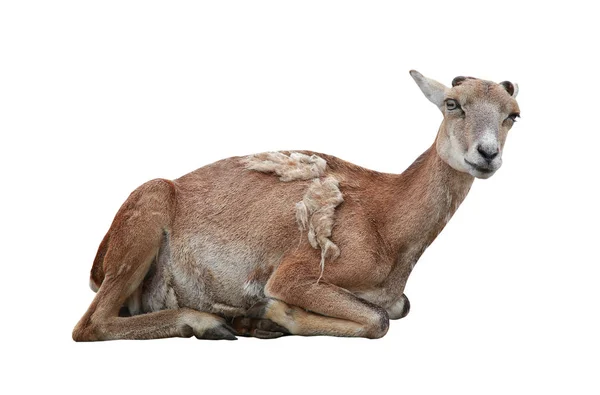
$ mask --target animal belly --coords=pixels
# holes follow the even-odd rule
[[[272,271],[269,267],[269,261],[262,260],[260,255],[248,248],[232,245],[215,246],[205,241],[199,242],[190,240],[186,243],[171,242],[167,240],[162,246],[143,285],[142,298],[142,309],[146,312],[186,307],[227,316],[243,315],[247,309],[264,297],[264,287]]]

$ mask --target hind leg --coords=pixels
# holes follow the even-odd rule
[[[174,209],[175,191],[172,183],[164,180],[154,180],[143,185],[131,194],[117,214],[109,231],[110,239],[103,260],[104,278],[92,303],[73,331],[73,339],[77,341],[87,341],[125,339],[147,339],[171,337],[188,337],[194,335],[199,338],[218,339],[236,339],[222,318],[215,315],[186,308],[167,310],[128,317],[119,317],[119,311],[125,302],[140,286],[159,250],[164,233],[169,231]]]
[[[119,317],[120,304],[119,300],[126,298],[128,285],[123,277],[119,277],[119,281],[105,280],[88,310],[73,331],[73,340],[78,341],[87,341],[129,339],[149,339],[173,337],[187,337],[194,336],[207,339],[225,339],[234,340],[235,336],[222,318],[215,315],[185,308],[166,310],[127,317]],[[130,278],[141,282],[143,275],[140,279]]]

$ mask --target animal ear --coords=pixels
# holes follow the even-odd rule
[[[410,73],[412,77],[415,81],[421,90],[428,99],[442,110],[443,108],[445,94],[448,90],[448,88],[442,84],[434,80],[425,77],[420,73],[415,70],[411,70]]]
[[[462,76],[458,76],[454,78],[452,82],[452,87],[458,86],[459,85],[464,81],[468,79],[477,79],[473,77]]]
[[[509,81],[504,81],[499,83],[501,84],[499,85],[503,86],[506,91],[514,98],[516,98],[519,89],[517,84],[514,84]]]

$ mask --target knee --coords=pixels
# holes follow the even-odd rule
[[[100,328],[103,320],[99,320],[96,314],[94,314],[88,311],[80,320],[77,324],[73,330],[72,335],[72,339],[77,342],[97,341],[102,340],[101,332]]]
[[[91,324],[92,323],[85,323],[79,322],[75,327],[72,333],[72,339],[77,342],[95,341],[99,340],[96,335],[95,331]]]
[[[388,314],[386,310],[382,308],[375,309],[371,320],[367,325],[367,329],[365,337],[375,339],[383,337],[387,332],[389,328],[389,318]]]

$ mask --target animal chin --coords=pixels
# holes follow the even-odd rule
[[[468,165],[470,170],[469,173],[478,178],[489,178],[498,169],[496,169],[492,167],[488,167],[480,166],[472,162],[471,162],[465,158],[464,160],[467,165]]]

